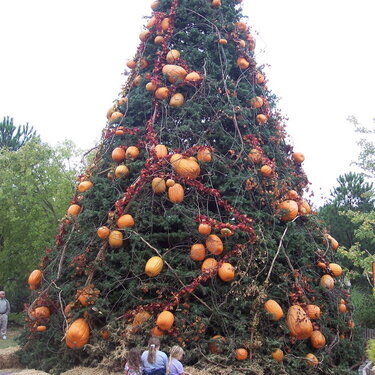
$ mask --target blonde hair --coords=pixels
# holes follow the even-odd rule
[[[177,357],[184,354],[184,351],[181,346],[175,345],[171,348],[170,352],[169,359],[167,367],[167,369],[166,373],[169,374],[170,370],[170,366],[172,359],[177,359]]]
[[[160,340],[156,337],[151,337],[148,343],[148,356],[147,358],[148,362],[152,364],[155,363],[156,359],[156,354],[157,348],[161,347],[160,346]]]

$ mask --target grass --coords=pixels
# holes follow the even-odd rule
[[[9,326],[8,325],[7,338],[8,339],[4,340],[0,337],[0,349],[4,349],[10,347],[14,347],[18,345],[18,344],[15,340],[16,337],[20,334],[21,328],[17,326],[11,326],[13,325]]]

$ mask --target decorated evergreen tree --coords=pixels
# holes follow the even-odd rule
[[[309,184],[301,167],[304,157],[287,143],[283,117],[276,108],[276,98],[267,88],[265,75],[254,59],[255,42],[248,26],[241,18],[241,0],[161,0],[152,2],[153,13],[140,37],[141,42],[133,59],[127,64],[131,72],[119,98],[107,113],[108,122],[92,163],[78,179],[77,191],[61,224],[54,248],[48,249],[39,269],[30,274],[29,283],[33,292],[28,310],[27,326],[22,339],[22,358],[26,364],[56,373],[78,364],[117,367],[130,347],[146,345],[150,335],[161,336],[163,350],[177,343],[186,349],[185,362],[212,374],[274,374],[309,373],[340,374],[349,373],[348,364],[358,359],[349,350],[353,333],[348,291],[342,289],[341,267],[334,262],[337,244],[311,212],[310,205],[301,197]]]

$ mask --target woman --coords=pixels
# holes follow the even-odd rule
[[[143,375],[166,375],[166,368],[168,363],[168,359],[167,355],[163,352],[159,350],[160,348],[160,341],[157,337],[152,337],[149,341],[148,346],[148,350],[143,352],[141,358],[143,366]]]

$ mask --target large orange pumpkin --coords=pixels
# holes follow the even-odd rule
[[[286,200],[282,202],[277,206],[277,213],[282,215],[281,218],[282,221],[290,221],[297,217],[298,213],[298,205],[295,201],[291,200]]]
[[[154,277],[158,275],[162,270],[164,263],[162,258],[158,256],[153,256],[155,257],[151,257],[147,262],[145,266],[145,273],[150,277]]]
[[[274,300],[270,299],[265,302],[264,307],[267,312],[272,315],[272,320],[279,321],[284,315],[283,311],[280,305]]]
[[[35,317],[38,318],[49,318],[50,316],[50,311],[48,307],[44,306],[40,306],[40,307],[35,308],[34,313]]]
[[[221,239],[216,235],[215,235],[212,234],[208,236],[206,240],[206,247],[208,251],[215,255],[218,255],[222,253],[224,249],[223,243]]]
[[[325,346],[326,342],[326,339],[324,335],[318,330],[314,331],[313,331],[310,337],[310,341],[313,348],[318,349],[319,349]]]
[[[80,206],[76,204],[72,204],[72,206],[71,204],[67,211],[67,214],[72,216],[76,216],[80,213],[81,209],[81,207]]]
[[[206,258],[202,264],[201,268],[202,272],[209,271],[210,271],[216,268],[218,263],[215,258]]]
[[[33,270],[29,276],[28,281],[28,282],[30,289],[34,290],[38,288],[41,282],[43,274],[42,271],[38,270]]]
[[[155,146],[154,150],[158,159],[160,159],[166,157],[168,154],[168,150],[166,146],[162,144],[159,144]]]
[[[169,200],[173,203],[180,203],[183,201],[184,197],[184,190],[183,186],[177,183],[176,182],[173,186],[168,189],[168,196]]]
[[[329,263],[329,267],[331,271],[334,275],[336,277],[340,277],[342,275],[343,271],[340,265],[339,265],[335,263]]]
[[[305,358],[307,359],[308,363],[308,365],[314,367],[318,365],[319,363],[318,359],[317,358],[314,354],[310,353],[308,354],[307,354]]]
[[[124,160],[126,156],[125,151],[124,149],[120,147],[116,147],[112,152],[112,160],[116,162],[120,162]]]
[[[235,358],[238,360],[245,360],[247,359],[249,354],[247,350],[244,348],[237,348],[235,352]]]
[[[320,280],[320,286],[321,286],[328,289],[333,289],[334,287],[334,280],[330,275],[326,274],[322,276]]]
[[[275,349],[272,353],[272,358],[277,361],[280,362],[282,362],[284,358],[284,354],[282,350],[280,349]]]
[[[132,215],[128,214],[124,214],[126,215],[121,215],[117,220],[117,225],[120,229],[133,227],[135,223],[133,218]]]
[[[123,236],[122,232],[115,230],[111,232],[109,236],[109,245],[114,248],[118,248],[122,247],[123,243]]]
[[[80,183],[77,188],[80,193],[81,191],[81,193],[86,191],[93,187],[93,183],[90,181],[84,181]]]
[[[200,261],[204,260],[206,253],[206,252],[205,248],[203,244],[195,244],[191,246],[190,256],[191,258],[192,259],[196,261]]]
[[[167,59],[168,64],[173,64],[175,61],[176,60],[180,58],[180,52],[177,50],[173,49],[169,51],[166,56],[166,61]]]
[[[72,323],[68,328],[66,334],[66,345],[70,348],[74,349],[77,348],[77,349],[81,348],[88,343],[90,331],[89,326],[85,319],[79,318]]]
[[[174,322],[174,314],[169,311],[164,311],[158,315],[156,322],[156,324],[160,329],[165,330],[169,330],[172,326]]]
[[[288,309],[287,320],[287,325],[289,329],[292,336],[297,338],[297,340],[301,340],[310,337],[313,331],[313,327],[310,319],[307,315],[305,311],[298,305],[293,305]]]
[[[158,194],[162,193],[166,191],[166,183],[164,179],[158,177],[154,177],[151,183],[152,189],[154,193]]]
[[[232,264],[224,262],[224,263],[221,264],[218,269],[218,274],[221,280],[228,282],[233,280],[235,276],[235,270]]]
[[[314,320],[319,319],[321,312],[319,306],[310,304],[308,305],[307,306],[307,313],[310,319]]]
[[[170,83],[175,83],[179,81],[184,81],[184,80],[187,75],[187,71],[183,68],[181,66],[170,64],[168,64],[163,66],[162,72],[167,78]]]

